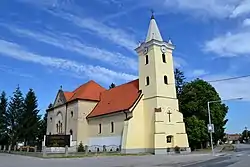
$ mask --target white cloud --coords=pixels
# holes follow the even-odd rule
[[[194,78],[201,77],[205,75],[209,74],[209,72],[205,70],[201,69],[194,69],[196,70],[188,71],[186,74],[188,78]]]
[[[239,17],[250,13],[250,1],[248,0],[243,0],[245,1],[239,0],[165,0],[165,4],[164,2],[165,7],[166,7],[172,11],[182,12],[190,14],[193,14],[201,16],[206,16],[216,18],[226,18],[231,17],[231,18],[235,17]]]
[[[78,27],[86,29],[92,32],[102,38],[107,39],[112,42],[119,46],[121,46],[134,53],[134,50],[137,45],[137,44],[133,35],[128,33],[123,30],[118,28],[114,28],[106,25],[94,19],[90,18],[82,18],[75,15],[63,12],[56,13],[54,12],[49,12],[57,16],[65,19],[71,22]]]
[[[246,27],[250,26],[250,18],[248,18],[243,21],[243,26]]]
[[[248,101],[250,100],[250,91],[249,87],[250,83],[250,78],[241,78],[243,79],[230,80],[218,82],[211,82],[211,83],[216,89],[219,93],[222,99],[241,98],[243,98]],[[229,78],[233,77],[235,76],[220,74],[216,75],[212,75],[202,78],[208,81],[220,79]]]
[[[231,15],[231,17],[237,17],[248,14],[250,13],[250,1],[248,0],[241,0],[241,1],[238,5],[233,11]]]
[[[65,59],[58,58],[52,57],[47,57],[36,54],[28,51],[24,48],[19,45],[18,44],[3,40],[0,39],[0,52],[2,56],[5,56],[13,58],[18,60],[35,63],[38,64],[45,66],[51,67],[69,72],[71,72],[73,76],[75,75],[89,78],[94,79],[100,82],[107,83],[109,84],[112,81],[120,80],[121,81],[127,81],[135,79],[137,77],[129,74],[116,72],[99,66],[86,65],[73,61]]]
[[[182,58],[173,56],[175,57],[173,57],[174,61],[174,66],[175,68],[179,68],[187,65],[187,62]]]
[[[75,0],[16,0],[18,1],[26,3],[30,3],[30,4],[39,6],[52,7],[59,7],[67,5],[72,5],[74,1]]]
[[[110,52],[106,50],[97,48],[98,47],[92,47],[82,43],[81,41],[75,38],[74,38],[72,34],[61,33],[51,32],[53,31],[48,32],[45,31],[41,33],[24,29],[17,28],[10,25],[2,24],[0,24],[1,25],[7,28],[14,33],[18,35],[20,35],[34,39],[60,48],[66,50],[72,51],[92,59],[96,59],[100,61],[102,61],[110,65],[118,67],[123,69],[127,69],[137,71],[137,60],[123,55],[121,53],[115,52]]]
[[[124,47],[125,48],[134,53],[134,50],[137,45],[134,35],[127,32],[121,29],[112,27],[92,18],[84,18],[81,16],[74,14],[75,10],[77,10],[78,11],[80,7],[75,4],[72,0],[59,0],[61,1],[55,0],[47,0],[44,2],[35,2],[31,0],[19,0],[19,1],[31,4],[36,6],[55,16],[62,18],[71,22],[75,25],[79,27],[90,31],[95,35],[108,40],[114,43],[118,46]],[[51,7],[53,7],[57,9],[58,10],[51,10],[50,11]],[[65,9],[66,7],[66,11],[69,11],[69,13],[65,12],[65,10],[61,10],[61,9]]]
[[[250,55],[249,38],[250,40],[250,32],[246,30],[235,33],[234,34],[230,32],[225,35],[219,36],[209,41],[205,42],[204,51],[209,52],[213,52],[219,55],[219,56],[230,57],[244,55]]]

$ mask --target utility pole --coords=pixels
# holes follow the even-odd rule
[[[213,137],[212,133],[214,133],[214,125],[212,124],[211,117],[210,104],[213,103],[219,103],[223,101],[239,100],[241,100],[244,98],[236,98],[232,99],[220,100],[213,101],[209,101],[207,102],[208,116],[209,122],[208,126],[208,130],[210,134],[210,138],[212,153],[213,156],[214,154],[213,141]]]
[[[209,123],[209,128],[211,129],[208,129],[210,134],[210,140],[212,152],[212,155],[214,155],[213,141],[213,137],[212,134],[213,132],[211,128],[212,127],[211,120],[210,104],[210,102],[207,103],[208,107],[208,111]]]
[[[247,127],[245,127],[246,137],[246,141],[248,144],[248,132]]]

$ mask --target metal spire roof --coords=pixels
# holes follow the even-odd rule
[[[164,41],[163,40],[157,25],[153,12],[152,13],[152,14],[150,22],[148,31],[146,39],[146,42],[148,42],[152,40],[152,39],[160,41]]]

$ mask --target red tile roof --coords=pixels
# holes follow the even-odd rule
[[[96,101],[100,101],[100,96],[101,92],[105,91],[106,89],[101,86],[92,80],[82,85],[76,89],[72,92],[64,92],[64,96],[65,96],[67,102],[72,101],[77,99],[88,100]]]
[[[139,81],[138,79],[128,83],[118,86],[109,90],[107,90],[101,93],[101,97],[100,101],[89,115],[87,116],[88,118],[103,115],[109,114],[121,111],[127,110],[132,107],[139,97],[141,93],[139,90]]]
[[[73,92],[64,92],[64,95],[66,99],[66,101],[69,101],[70,99],[74,94]]]
[[[130,109],[141,95],[141,93],[139,90],[139,81],[138,79],[122,85],[121,85],[111,89],[107,90],[92,80],[82,85],[76,89],[72,92],[63,91],[65,92],[63,92],[67,102],[68,102],[79,99],[84,100],[89,100],[98,101],[97,105],[95,107],[90,113],[87,117],[89,118],[104,115],[122,111]]]

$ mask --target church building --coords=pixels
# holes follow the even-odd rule
[[[104,146],[112,148],[115,146],[123,153],[140,153],[145,152],[157,154],[166,154],[173,151],[177,145],[183,151],[190,152],[189,145],[182,113],[179,112],[178,100],[176,94],[173,59],[172,53],[175,48],[171,41],[164,41],[159,30],[154,16],[152,15],[150,22],[146,40],[135,49],[138,55],[139,69],[139,78],[115,87],[111,89],[106,89],[94,81],[87,82],[72,91],[59,90],[55,99],[53,106],[47,110],[48,115],[47,126],[47,135],[52,134],[68,134],[72,135],[72,139],[78,146],[81,142],[88,146],[91,152],[98,147],[99,152]]]

